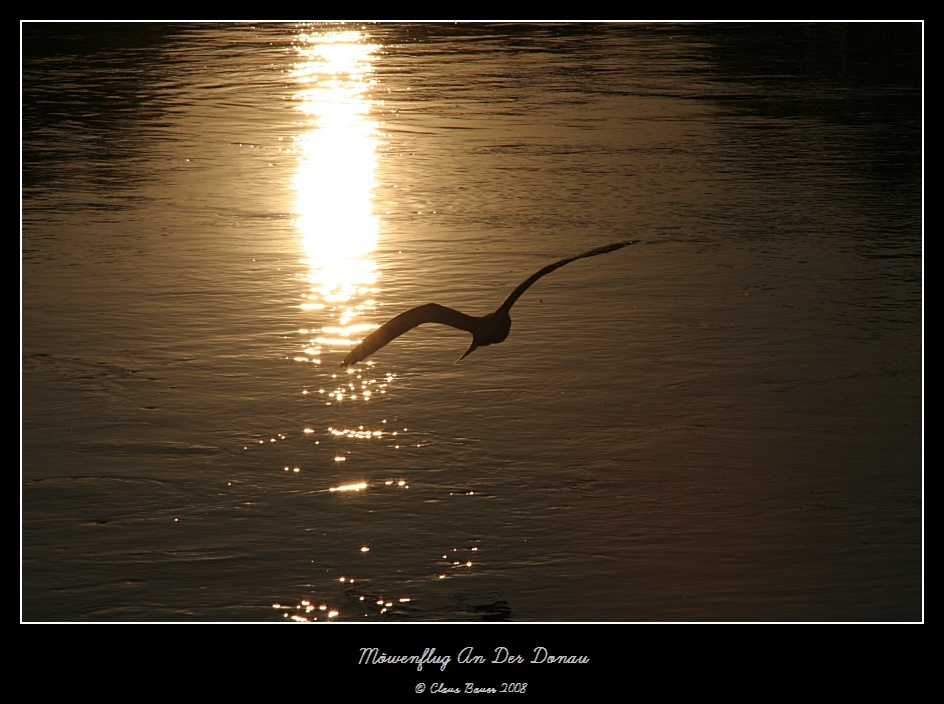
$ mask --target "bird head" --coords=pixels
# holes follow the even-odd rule
[[[459,363],[463,359],[470,354],[479,346],[477,342],[473,341],[469,348],[462,354],[460,358],[457,359],[455,363]]]

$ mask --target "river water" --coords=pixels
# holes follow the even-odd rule
[[[25,24],[22,28],[21,417],[21,618],[26,621],[415,621],[419,622],[914,621],[923,619],[923,27],[919,24]],[[468,333],[433,324],[416,328],[349,370],[339,363],[364,334],[407,307],[434,301],[478,316],[495,309],[520,281],[557,259],[630,238],[636,245],[567,265],[536,282],[513,307],[511,336],[454,363],[471,342]]]

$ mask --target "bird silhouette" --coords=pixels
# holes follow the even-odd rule
[[[471,333],[473,337],[471,345],[456,362],[460,361],[479,347],[503,342],[507,338],[511,326],[510,309],[522,294],[541,277],[573,261],[614,251],[635,243],[640,240],[632,240],[610,244],[560,260],[540,269],[515,288],[496,311],[479,317],[468,315],[454,309],[434,303],[420,305],[397,315],[371,333],[347,354],[341,363],[341,367],[348,367],[366,358],[393,340],[419,325],[430,323],[444,324]]]

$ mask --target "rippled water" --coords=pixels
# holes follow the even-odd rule
[[[922,133],[921,25],[86,25],[24,24],[22,72],[22,618],[29,621],[283,621],[289,619],[455,621],[877,621],[922,619]],[[414,330],[347,373],[339,362],[363,333],[406,307],[434,301],[479,315],[492,310],[528,275],[554,260],[626,238],[639,244],[564,267],[537,282],[515,305],[509,340],[453,363],[469,344],[468,334],[432,325]]]

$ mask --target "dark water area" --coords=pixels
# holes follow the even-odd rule
[[[21,23],[21,620],[25,622],[308,622],[431,623],[918,622],[923,620],[923,23],[588,23],[584,24],[48,23]],[[453,364],[471,342],[467,333],[441,326],[421,325],[348,370],[340,361],[367,332],[406,308],[433,301],[477,316],[492,310],[528,275],[558,259],[630,238],[638,244],[572,263],[539,280],[514,304],[510,336]]]

